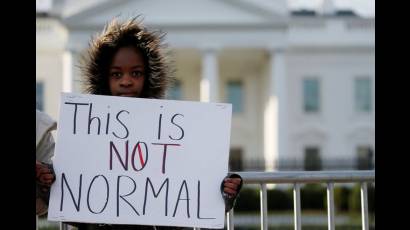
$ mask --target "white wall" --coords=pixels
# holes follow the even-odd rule
[[[374,98],[375,92],[374,83],[375,75],[374,50],[367,50],[340,49],[336,50],[327,49],[323,50],[303,50],[290,52],[288,56],[288,67],[287,65],[289,89],[288,93],[289,107],[289,138],[290,142],[289,149],[289,156],[303,160],[303,146],[309,144],[316,144],[321,145],[323,159],[330,158],[356,158],[355,145],[360,144],[368,144],[374,147],[374,134],[375,130],[374,117]],[[372,80],[373,84],[372,89],[372,96],[373,100],[372,109],[369,114],[359,114],[354,111],[354,79],[358,76],[369,76]],[[320,99],[321,103],[320,112],[316,115],[308,115],[303,112],[303,76],[315,76],[319,78],[320,86]]]
[[[44,82],[44,111],[56,120],[58,117],[58,108],[60,93],[62,90],[62,79],[63,57],[63,53],[67,36],[67,33],[65,29],[58,20],[49,18],[46,19],[37,17],[36,22],[37,31],[36,29],[36,82]]]

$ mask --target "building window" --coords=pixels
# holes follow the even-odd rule
[[[359,77],[355,79],[355,87],[354,85],[355,91],[355,110],[358,112],[370,112],[372,106],[371,105],[371,82],[370,78],[366,77]]]
[[[227,84],[227,101],[232,104],[232,109],[233,113],[239,113],[243,112],[243,85],[241,81],[229,81]]]
[[[304,159],[304,169],[307,171],[312,171],[321,170],[322,168],[322,163],[320,155],[320,151],[319,147],[315,146],[309,146],[305,148],[304,153],[305,154]]]
[[[357,154],[357,169],[360,170],[369,170],[374,168],[373,163],[373,154],[374,156],[373,149],[369,146],[358,146],[356,150]]]
[[[44,83],[42,82],[37,82],[36,85],[36,109],[41,110],[39,111],[44,111]]]
[[[174,84],[169,88],[168,92],[167,99],[172,100],[181,100],[182,98],[182,85],[180,80],[176,80]]]
[[[304,111],[308,113],[317,112],[319,112],[320,108],[320,87],[319,80],[314,78],[310,78],[308,79],[304,79],[303,82],[303,93]]]
[[[229,160],[229,167],[230,171],[242,171],[243,169],[243,162],[242,160],[243,156],[243,152],[241,148],[232,148],[234,149],[230,149]]]

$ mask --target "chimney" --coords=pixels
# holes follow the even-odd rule
[[[322,7],[322,14],[325,15],[334,15],[336,11],[335,6],[333,0],[323,0]]]

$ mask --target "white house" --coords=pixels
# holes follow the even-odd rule
[[[167,32],[165,39],[172,49],[176,63],[178,84],[168,92],[168,97],[174,99],[233,103],[233,112],[231,142],[231,170],[292,170],[372,168],[375,155],[375,112],[375,37],[374,18],[363,18],[346,11],[338,11],[327,4],[322,13],[303,11],[294,12],[289,9],[285,0],[270,1],[258,0],[203,0],[199,1],[183,0],[166,1],[156,0],[119,0],[115,1],[95,0],[72,1],[68,0],[55,0],[39,13],[37,19],[37,69],[36,74],[38,99],[38,106],[57,119],[60,92],[82,92],[81,79],[77,66],[80,55],[85,50],[92,35],[102,30],[104,23],[120,13],[122,18],[142,14],[145,26]]]

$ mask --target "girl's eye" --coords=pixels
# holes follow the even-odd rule
[[[142,77],[143,75],[144,74],[140,71],[133,71],[132,74],[133,77]]]
[[[109,75],[112,77],[117,78],[121,77],[121,73],[119,72],[113,72]]]

